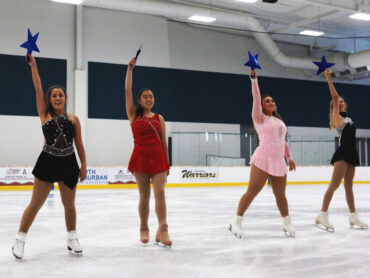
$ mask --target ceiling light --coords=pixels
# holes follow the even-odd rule
[[[359,20],[368,21],[370,20],[370,14],[364,13],[356,13],[351,15],[348,17]]]
[[[192,16],[188,18],[190,20],[204,22],[211,23],[209,22],[213,22],[217,19],[216,18],[203,16],[195,15]]]
[[[324,34],[324,32],[309,30],[303,30],[305,31],[301,31],[299,34],[311,36],[320,36]]]
[[[235,0],[239,2],[250,3],[254,3],[258,1],[259,0]]]
[[[77,5],[81,4],[84,0],[52,0],[53,2],[57,2],[69,4],[73,4]]]

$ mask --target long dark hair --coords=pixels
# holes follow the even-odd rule
[[[272,116],[273,116],[281,120],[282,122],[283,120],[280,114],[278,113],[276,107],[272,114]],[[266,97],[270,97],[273,98],[269,95],[262,95],[261,98],[261,106],[263,105],[263,101]]]
[[[138,116],[143,116],[144,112],[144,110],[138,101],[138,107],[136,108],[135,115]],[[140,99],[142,94],[146,91],[148,91],[152,92],[151,89],[147,88],[144,88],[140,89],[137,95],[137,100],[139,100]]]
[[[61,89],[63,92],[65,96],[66,101],[64,107],[64,112],[67,113],[67,96],[66,89],[63,87],[58,85],[54,85],[54,86],[49,87],[47,94],[45,98],[45,102],[47,107],[45,113],[45,117],[49,112],[51,115],[55,114],[54,107],[53,109],[52,105],[50,101],[50,97],[52,92],[52,90],[57,89]]]

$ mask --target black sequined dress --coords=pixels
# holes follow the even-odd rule
[[[334,166],[334,163],[341,160],[345,161],[353,166],[359,166],[359,159],[357,150],[356,145],[356,127],[351,119],[347,115],[345,112],[340,112],[341,116],[345,119],[342,127],[337,129],[339,137],[339,147],[335,152],[332,158],[330,163]]]
[[[43,133],[45,138],[45,144],[33,170],[33,175],[40,180],[52,183],[61,181],[71,189],[74,189],[78,181],[79,169],[73,146],[73,140],[75,133],[75,127],[71,120],[68,118],[67,114],[63,115],[57,115],[53,114],[51,119],[42,126]]]

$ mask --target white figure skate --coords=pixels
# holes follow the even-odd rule
[[[77,238],[77,233],[74,229],[73,231],[69,231],[67,237],[67,247],[69,251],[73,254],[78,255],[82,255],[83,250],[82,249]]]
[[[283,226],[283,230],[286,234],[287,236],[291,237],[295,237],[295,233],[296,231],[291,222],[291,217],[289,216],[287,216],[282,218]]]
[[[237,216],[237,215],[232,218],[232,219],[229,226],[229,230],[238,238],[242,238],[243,234],[242,226],[241,224],[243,217],[241,216]]]
[[[316,216],[315,222],[317,225],[321,225],[324,229],[330,232],[334,232],[334,227],[329,221],[328,213],[326,212],[320,212],[317,217]]]
[[[24,248],[27,234],[25,233],[19,232],[16,237],[16,238],[13,243],[12,248],[12,252],[15,257],[20,260],[23,258],[24,254]]]
[[[368,229],[368,224],[365,223],[360,220],[356,212],[354,213],[350,213],[349,220],[350,225],[351,227],[356,226],[357,226],[362,229]]]

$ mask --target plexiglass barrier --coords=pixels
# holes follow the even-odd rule
[[[258,137],[254,134],[226,133],[205,132],[201,133],[195,132],[190,133],[186,132],[173,132],[171,136],[172,138],[172,165],[177,166],[187,165],[230,166],[238,166],[249,165],[249,159],[258,145]],[[287,136],[288,143],[294,160],[297,166],[306,166],[329,165],[332,157],[338,144],[338,137],[328,136]],[[357,138],[357,148],[361,166],[369,166],[370,148],[370,138]]]

